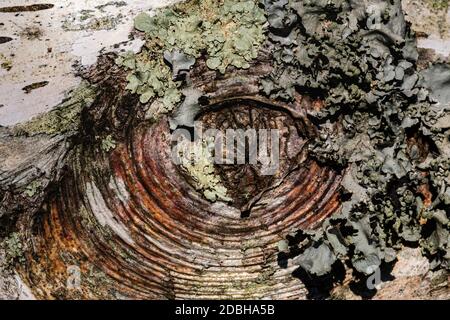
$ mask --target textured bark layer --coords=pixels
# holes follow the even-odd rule
[[[264,298],[289,299],[306,298],[308,291],[304,284],[291,274],[297,266],[287,265],[276,244],[293,230],[314,228],[339,209],[338,193],[342,175],[335,170],[321,166],[301,154],[296,166],[287,165],[286,175],[268,186],[259,203],[270,203],[270,199],[278,199],[270,205],[252,208],[249,218],[242,219],[241,206],[208,203],[186,180],[170,159],[170,131],[167,117],[162,117],[156,124],[145,121],[146,111],[136,97],[125,91],[125,73],[113,64],[114,55],[106,55],[84,75],[101,89],[91,107],[83,110],[80,135],[17,137],[8,129],[1,129],[0,153],[5,159],[1,165],[0,216],[4,234],[17,222],[28,244],[24,256],[26,260],[18,269],[20,277],[10,274],[2,275],[1,288],[8,298],[29,298],[31,294],[26,284],[37,298]],[[291,119],[303,144],[315,134],[314,125],[304,116],[307,109],[319,109],[322,102],[299,96],[293,104],[275,103],[260,95],[256,78],[271,71],[264,53],[249,71],[234,70],[223,77],[208,69],[202,61],[191,73],[192,88],[206,92],[208,98],[202,107],[217,106],[231,108],[234,103],[243,108],[256,104],[281,111]],[[428,271],[429,263],[414,250],[405,249],[392,273],[396,278],[382,285],[375,298],[449,298],[448,274]],[[105,134],[112,134],[117,141],[114,151],[105,151],[99,146]],[[357,298],[345,283],[333,291],[334,298]],[[22,192],[37,178],[41,181],[38,191],[30,197]],[[81,270],[80,287],[70,288],[73,268]],[[28,87],[30,96],[49,89],[46,83],[35,81],[42,86]],[[3,123],[11,123],[28,119],[31,113],[27,111],[22,118],[8,117]],[[20,105],[14,101],[0,114],[4,115]],[[5,98],[14,82],[10,81],[1,93]],[[53,91],[58,101],[62,89]],[[0,45],[14,45],[5,39]],[[47,110],[41,102],[38,110]],[[10,291],[27,293],[20,296]],[[408,0],[405,8],[411,8]]]
[[[85,116],[84,124],[97,123],[94,129],[86,125],[86,138],[101,128],[113,128],[119,122],[117,136],[123,138],[112,152],[105,152],[86,141],[78,148],[69,164],[64,180],[36,216],[33,227],[33,247],[27,255],[27,267],[21,270],[21,276],[26,279],[36,296],[42,298],[111,298],[118,297],[141,298],[257,298],[295,299],[305,297],[306,292],[301,282],[291,276],[292,267],[281,269],[277,244],[289,233],[300,228],[313,228],[339,208],[338,193],[341,176],[333,170],[319,165],[297,150],[295,165],[285,165],[285,174],[258,196],[258,205],[252,208],[250,217],[242,219],[239,209],[222,203],[211,203],[195,191],[172,161],[168,120],[165,116],[155,123],[137,121],[134,115],[123,116],[125,109],[130,110],[134,103],[120,84],[122,77],[110,68],[104,68],[106,73],[115,77],[107,77],[96,68],[90,78],[109,79],[101,83],[102,91]],[[217,73],[207,71],[202,63],[192,72],[191,81],[194,89],[201,88],[208,93],[209,101],[205,103],[205,110],[219,103],[221,107],[232,111],[234,106],[223,106],[223,102],[233,98],[233,105],[262,104],[263,98],[258,96],[257,77],[269,70],[262,58],[249,72],[236,71],[217,78]],[[300,129],[296,134],[307,142],[307,135],[314,133],[313,126],[302,117],[306,108],[318,105],[310,100],[299,96],[296,104],[271,106],[285,112]],[[82,273],[81,288],[73,291],[66,288],[67,270],[72,265],[79,266]],[[87,280],[92,269],[101,276],[103,285],[96,279]],[[285,163],[290,163],[287,153],[283,153]]]

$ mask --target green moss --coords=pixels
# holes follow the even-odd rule
[[[79,128],[80,122],[80,113],[83,108],[93,102],[95,96],[95,92],[94,88],[86,83],[82,83],[79,87],[68,94],[69,98],[54,109],[47,113],[40,115],[25,123],[17,125],[12,129],[18,134],[25,134],[30,136],[40,134],[49,134],[49,135],[65,133],[71,131],[75,131]]]

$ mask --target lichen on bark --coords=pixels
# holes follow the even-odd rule
[[[59,105],[47,113],[37,116],[29,121],[17,125],[12,129],[19,135],[24,134],[30,136],[41,134],[53,135],[62,134],[69,132],[76,132],[79,130],[81,121],[81,111],[90,105],[94,100],[96,91],[94,87],[85,82],[83,82],[80,86],[67,93],[67,98]]]
[[[159,97],[164,107],[159,113],[169,112],[181,99],[180,84],[180,73],[188,71],[198,57],[203,54],[207,55],[206,63],[209,68],[224,73],[228,66],[239,68],[248,69],[251,61],[257,57],[258,51],[265,38],[265,18],[264,11],[258,7],[257,1],[210,0],[206,1],[190,1],[171,8],[159,10],[153,17],[143,11],[135,19],[135,28],[145,34],[146,44],[142,52],[136,55],[130,52],[124,54],[116,60],[118,64],[132,70],[128,77],[128,89],[139,94],[141,103],[146,103],[155,97]],[[172,68],[173,75],[170,71],[169,64]]]
[[[156,298],[301,298],[314,279],[327,291],[349,274],[355,282],[393,263],[404,245],[420,248],[435,270],[449,268],[449,150],[448,66],[443,64],[419,70],[414,36],[401,11],[400,2],[336,0],[304,1],[271,0],[259,1],[211,0],[189,1],[151,14],[141,13],[136,18],[133,36],[143,37],[145,44],[140,53],[101,54],[98,64],[81,73],[89,81],[53,111],[13,128],[1,128],[0,155],[12,149],[36,151],[21,164],[6,156],[0,172],[0,218],[12,220],[18,228],[27,238],[22,246],[13,232],[6,242],[21,277],[33,285],[39,298],[106,298],[117,297]],[[179,127],[191,128],[198,117],[219,128],[276,128],[282,131],[280,168],[273,177],[263,177],[255,166],[218,168],[209,160],[205,141],[192,142],[203,156],[199,163],[185,162],[177,166],[170,160],[170,134]],[[66,268],[75,264],[88,279],[78,290],[65,288]]]
[[[269,1],[264,2],[267,11],[279,19],[269,20],[270,30],[269,39],[276,48],[274,52],[274,71],[260,82],[262,89],[273,98],[293,100],[296,92],[318,96],[324,101],[325,107],[309,114],[318,124],[318,137],[309,146],[311,155],[320,161],[345,170],[343,195],[348,194],[348,200],[343,200],[341,213],[333,216],[318,231],[311,233],[302,231],[290,240],[292,251],[297,253],[299,242],[301,254],[296,258],[301,268],[317,276],[324,276],[339,259],[350,263],[358,273],[370,275],[382,264],[395,260],[395,251],[405,243],[419,245],[433,262],[433,267],[449,268],[450,257],[448,213],[445,195],[450,186],[446,181],[434,182],[436,174],[447,177],[448,147],[448,127],[435,124],[446,123],[449,115],[448,99],[437,94],[444,84],[433,85],[431,78],[438,79],[438,72],[428,77],[429,81],[423,81],[423,75],[416,68],[418,55],[413,34],[405,22],[400,1],[367,3],[340,0],[330,1]],[[315,257],[324,263],[319,266],[310,263]],[[436,167],[428,166],[428,162],[439,163]],[[433,204],[423,202],[431,196]],[[298,17],[300,23],[296,23],[292,16]],[[329,258],[323,260],[324,251]]]

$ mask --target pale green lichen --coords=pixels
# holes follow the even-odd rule
[[[265,19],[264,11],[258,5],[256,1],[216,0],[192,1],[170,8],[161,10],[154,16],[141,12],[135,19],[135,29],[146,33],[146,44],[142,52],[138,54],[128,52],[122,55],[116,60],[117,64],[126,68],[132,72],[127,76],[128,84],[127,89],[140,95],[140,102],[144,104],[155,98],[159,98],[164,106],[160,113],[170,112],[177,103],[181,101],[182,94],[179,90],[182,81],[177,81],[178,71],[190,68],[197,58],[206,52],[207,58],[206,63],[209,68],[225,73],[226,67],[231,66],[239,68],[249,68],[251,60],[257,57],[258,51],[265,38]],[[176,57],[173,61],[168,61],[167,56]],[[171,64],[172,72],[169,67],[166,63]]]
[[[37,180],[33,180],[29,185],[28,184],[24,191],[24,194],[29,197],[32,197],[37,194],[37,193],[41,187],[41,182]]]
[[[441,10],[445,10],[449,8],[449,1],[447,0],[430,0],[426,1],[427,5],[433,9],[441,11]]]
[[[24,246],[20,234],[17,232],[13,232],[6,238],[2,241],[1,246],[4,249],[6,254],[5,257],[6,266],[13,266],[16,262],[21,264],[25,263],[24,250]]]
[[[211,141],[202,140],[202,141],[180,143],[178,147],[181,163],[181,168],[192,178],[195,188],[199,191],[203,193],[204,197],[210,201],[214,202],[218,200],[227,201],[231,201],[231,198],[227,197],[227,189],[223,185],[219,176],[215,175],[213,160],[211,150]]]
[[[163,10],[153,17],[145,13],[141,13],[136,17],[135,24],[136,29],[145,32],[148,38],[148,45],[156,44],[161,46],[166,50],[178,49],[190,56],[199,57],[204,50],[207,54],[207,66],[223,73],[229,65],[245,69],[250,67],[250,61],[257,57],[258,51],[265,38],[264,31],[264,25],[266,21],[264,10],[260,8],[256,2],[251,0],[245,1],[227,0],[223,1],[213,0],[206,1],[192,2],[177,7]]]
[[[103,7],[97,8],[102,13],[99,17],[99,13],[94,10],[82,10],[77,13],[69,15],[66,18],[62,23],[62,28],[66,31],[96,30],[110,30],[116,28],[119,23],[123,20],[124,16],[120,13],[116,16],[103,13]]]
[[[25,134],[31,136],[39,134],[46,134],[51,135],[65,133],[71,131],[75,131],[79,128],[80,122],[80,114],[82,109],[93,102],[96,94],[94,87],[84,82],[79,86],[68,94],[68,98],[62,103],[54,109],[44,114],[38,116],[25,123],[17,125],[13,129],[16,134]]]
[[[126,88],[132,92],[140,95],[140,102],[144,104],[148,102],[154,97],[161,98],[161,100],[166,109],[163,111],[170,111],[176,103],[181,100],[181,94],[178,89],[179,83],[172,80],[172,73],[169,67],[164,64],[162,56],[154,59],[150,59],[150,53],[145,50],[141,53],[135,56],[131,51],[125,54],[116,59],[116,63],[127,68],[131,71],[127,77],[128,84]]]
[[[106,152],[110,152],[108,151],[112,150],[116,148],[116,142],[113,138],[112,135],[109,135],[102,139],[101,144],[101,148]]]

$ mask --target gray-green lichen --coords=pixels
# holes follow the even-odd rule
[[[80,125],[80,114],[83,108],[89,105],[93,102],[96,95],[96,89],[84,81],[79,87],[68,93],[66,100],[52,110],[36,117],[27,122],[17,125],[13,128],[16,134],[25,134],[29,136],[40,134],[46,134],[51,135],[77,131]]]
[[[101,144],[101,149],[106,152],[108,152],[116,148],[116,142],[113,138],[112,135],[107,135],[106,137],[102,139]]]
[[[26,187],[24,191],[24,194],[29,197],[32,197],[37,194],[37,193],[41,187],[41,182],[37,180],[35,180],[26,186]]]
[[[6,238],[1,242],[1,246],[4,250],[6,254],[5,257],[6,267],[11,267],[17,263],[22,264],[25,262],[23,241],[22,241],[20,233],[16,232],[13,232]]]
[[[337,260],[347,261],[358,273],[370,275],[383,263],[395,260],[397,251],[404,243],[420,246],[432,262],[433,267],[450,267],[450,227],[448,218],[450,213],[449,128],[450,114],[448,92],[448,67],[434,67],[421,73],[415,68],[418,56],[413,35],[404,19],[400,1],[374,1],[369,4],[362,1],[340,0],[306,0],[302,1],[264,0],[264,4],[269,18],[270,30],[268,37],[274,48],[274,71],[261,81],[261,90],[274,99],[292,100],[297,93],[311,95],[324,100],[324,108],[308,114],[319,127],[319,133],[309,146],[310,154],[322,163],[340,168],[344,172],[342,206],[341,212],[325,222],[320,230],[313,232],[300,231],[288,239],[291,252],[299,266],[311,274],[318,276],[328,274]]]
[[[178,88],[180,84],[172,79],[172,73],[169,67],[164,62],[162,56],[152,58],[150,53],[145,50],[137,55],[129,52],[119,57],[116,61],[118,64],[130,70],[130,72],[127,77],[128,84],[127,89],[134,93],[139,94],[141,103],[145,104],[155,97],[159,98],[164,107],[165,112],[171,111],[176,104],[181,100],[181,94]]]
[[[139,55],[129,52],[122,55],[117,59],[117,63],[131,71],[127,78],[129,90],[140,95],[140,101],[145,104],[154,98],[160,99],[164,107],[159,113],[165,113],[170,111],[181,101],[182,95],[179,89],[182,83],[179,72],[188,71],[198,57],[206,54],[206,63],[209,68],[224,73],[228,66],[245,69],[250,67],[250,62],[257,57],[259,49],[265,38],[265,13],[255,0],[242,1],[230,0],[208,0],[206,1],[192,1],[170,8],[162,9],[153,16],[146,13],[140,13],[135,19],[135,28],[145,33],[146,41],[145,47]]]
[[[221,1],[190,2],[159,11],[154,17],[142,12],[135,20],[135,28],[145,33],[147,43],[140,54],[124,54],[117,62],[131,71],[128,77],[128,89],[140,95],[142,104],[158,97],[158,110],[169,111],[182,99],[182,71],[188,71],[199,56],[205,56],[208,68],[225,73],[228,66],[247,68],[265,39],[267,47],[273,49],[273,71],[260,80],[262,93],[273,99],[292,101],[298,93],[319,98],[324,102],[324,107],[308,114],[318,128],[317,137],[311,139],[308,147],[310,155],[320,162],[340,169],[344,174],[341,212],[326,221],[320,230],[315,232],[300,231],[288,241],[286,252],[293,248],[296,263],[311,274],[321,276],[330,272],[337,261],[347,261],[357,272],[369,275],[384,262],[395,261],[396,251],[405,243],[419,245],[433,262],[433,267],[449,267],[450,230],[448,222],[450,186],[448,180],[449,138],[448,69],[436,67],[420,72],[416,68],[418,56],[414,35],[405,21],[400,1],[305,0]],[[185,162],[183,166],[195,182],[197,187],[209,200],[226,199],[226,192],[214,178],[212,167],[205,163],[200,167]],[[265,34],[265,21],[269,23],[267,40]]]
[[[166,50],[179,50],[187,55],[198,58],[205,51],[207,56],[207,66],[223,73],[229,65],[239,68],[249,68],[249,62],[257,57],[259,48],[265,38],[264,33],[264,24],[266,20],[264,12],[254,0],[245,1],[227,0],[223,1],[217,0],[207,0],[205,1],[192,1],[177,7],[163,10],[153,17],[143,12],[136,17],[135,24],[136,29],[145,32],[149,44],[160,46]]]
[[[208,140],[204,140],[200,141],[192,142],[185,141],[177,146],[181,162],[180,167],[189,175],[196,189],[202,193],[204,197],[210,201],[214,202],[218,200],[225,201],[232,201],[227,195],[227,188],[222,183],[220,177],[215,174],[212,152],[213,142]]]

